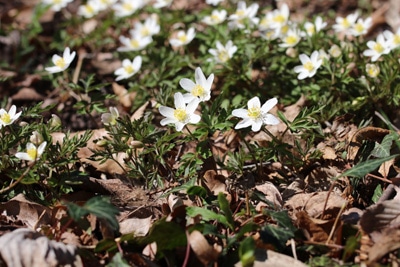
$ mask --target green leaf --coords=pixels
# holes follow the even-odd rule
[[[175,249],[175,248],[185,246],[187,242],[186,234],[184,230],[181,226],[174,222],[166,222],[165,218],[156,222],[151,228],[148,235],[141,240],[145,244],[149,244],[155,242],[157,243],[157,250],[159,251]]]
[[[271,244],[275,246],[278,250],[283,249],[286,247],[286,241],[294,237],[294,233],[283,228],[270,224],[269,224],[265,226],[260,230],[260,236],[264,243]]]
[[[255,259],[255,243],[254,239],[250,236],[249,236],[240,243],[239,251],[239,255],[241,263],[243,267],[249,267],[253,266]]]
[[[337,179],[344,176],[356,177],[360,178],[373,171],[378,168],[381,164],[394,158],[398,156],[400,154],[396,154],[388,157],[370,160],[365,161],[360,163],[356,165],[352,168],[346,171],[336,178]]]
[[[108,267],[128,267],[130,266],[126,260],[124,260],[121,254],[119,252],[115,254],[111,261],[105,266]]]
[[[224,193],[220,192],[218,195],[218,202],[221,209],[223,211],[228,223],[230,228],[233,230],[234,228],[234,221],[231,209],[230,210],[229,202],[228,202]]]
[[[372,201],[375,203],[377,203],[379,199],[382,195],[383,192],[382,187],[379,183],[378,186],[375,188],[374,193],[372,197]]]
[[[198,196],[202,198],[205,198],[207,195],[207,191],[204,187],[198,186],[192,186],[187,189],[187,194],[193,196]]]
[[[214,211],[208,210],[204,208],[192,206],[193,207],[187,207],[186,209],[187,213],[190,217],[194,217],[198,215],[200,215],[204,221],[211,221],[215,220],[223,224],[228,227],[231,227],[227,220],[227,219],[224,215],[215,213]]]
[[[376,143],[375,142],[375,146],[371,153],[372,156],[379,158],[389,157],[390,156],[390,152],[393,142],[397,137],[398,139],[398,135],[396,132],[392,132],[394,133],[387,134],[383,139],[381,143],[382,144]]]
[[[67,209],[68,207],[68,212],[72,219],[76,221],[89,214],[93,214],[100,219],[104,219],[114,230],[119,230],[119,225],[116,217],[119,213],[119,210],[114,206],[110,203],[109,199],[105,197],[100,196],[98,197],[94,197],[90,199],[82,206],[77,205],[73,203],[66,203]]]

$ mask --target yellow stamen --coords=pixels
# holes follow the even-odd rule
[[[187,37],[186,34],[184,34],[178,37],[178,39],[183,43],[185,43],[187,41]]]
[[[281,14],[276,15],[273,19],[273,21],[281,24],[285,22],[285,17]]]
[[[65,60],[63,59],[65,58],[58,58],[60,59],[56,60],[55,65],[59,67],[60,68],[64,68],[66,64]]]
[[[131,40],[130,39],[130,43],[133,48],[138,48],[139,46],[139,42],[135,39]]]
[[[186,110],[181,108],[177,108],[179,109],[174,110],[174,116],[177,120],[181,122],[185,122],[186,121],[188,116],[187,115]]]
[[[225,62],[229,60],[229,55],[227,51],[226,50],[222,50],[218,52],[218,58],[221,62]]]
[[[197,97],[199,97],[203,95],[204,95],[204,89],[201,85],[197,84],[193,87],[193,88],[191,92],[192,94],[193,95]]]
[[[5,114],[2,114],[0,119],[6,124],[9,124],[11,122],[11,118],[9,114],[7,113],[3,113]]]
[[[296,44],[298,40],[297,36],[291,35],[289,36],[287,36],[286,39],[286,43],[290,45],[292,45]]]
[[[248,109],[248,116],[253,119],[257,119],[261,117],[261,109],[258,107],[252,107]]]
[[[27,149],[27,153],[30,158],[34,160],[37,158],[37,151],[36,147],[32,147],[32,148]]]
[[[129,74],[130,74],[134,72],[134,68],[130,65],[126,66],[125,65],[124,70]]]
[[[308,71],[311,72],[314,68],[314,66],[311,61],[309,61],[307,62],[302,66]]]
[[[384,47],[379,43],[376,43],[373,48],[373,49],[379,53],[382,53],[384,51]]]

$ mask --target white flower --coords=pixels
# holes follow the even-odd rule
[[[216,6],[217,5],[224,0],[206,0],[206,3],[210,5]]]
[[[220,63],[224,63],[231,59],[233,55],[237,50],[237,46],[233,45],[233,43],[230,39],[226,44],[224,47],[218,40],[216,43],[216,49],[209,49],[208,52],[214,56],[216,62]]]
[[[16,113],[16,106],[14,105],[12,105],[8,112],[6,110],[2,109],[0,109],[0,129],[4,126],[11,125],[14,121],[18,119],[22,113],[22,111]]]
[[[119,116],[119,112],[117,108],[115,107],[109,107],[110,113],[105,113],[101,115],[101,120],[104,125],[115,125],[117,123],[117,119]]]
[[[327,23],[328,22],[324,22],[320,16],[317,16],[314,23],[308,22],[307,21],[304,25],[304,29],[305,29],[304,35],[311,36],[319,32],[324,28],[326,27]]]
[[[173,0],[156,0],[156,1],[153,5],[153,7],[157,8],[161,8],[170,6],[172,4]]]
[[[50,5],[52,10],[56,12],[60,11],[61,9],[66,7],[69,3],[73,1],[74,0],[42,0],[42,4],[43,3],[46,5]]]
[[[195,82],[189,79],[185,78],[181,79],[179,83],[183,89],[187,91],[183,96],[185,103],[190,103],[193,99],[197,99],[201,102],[210,100],[211,96],[211,88],[215,74],[211,74],[207,79],[204,74],[200,67],[195,68]]]
[[[63,56],[61,57],[58,55],[53,55],[52,60],[52,61],[55,66],[50,67],[46,67],[45,70],[51,73],[54,73],[61,72],[68,68],[71,63],[74,60],[76,53],[74,50],[71,54],[69,47],[66,47],[63,53]]]
[[[194,113],[197,108],[200,101],[198,98],[194,98],[191,102],[189,102],[186,107],[185,103],[184,98],[182,94],[178,92],[174,94],[174,101],[175,109],[170,107],[162,106],[159,107],[159,111],[162,115],[166,117],[159,122],[163,126],[169,124],[175,124],[176,131],[182,131],[183,127],[188,123],[195,124],[199,122],[201,118],[200,116]]]
[[[88,3],[92,3],[97,5],[97,7],[101,12],[101,10],[105,10],[107,9],[117,2],[117,0],[89,0]]]
[[[142,60],[141,56],[137,56],[131,61],[128,59],[124,59],[122,62],[122,67],[116,70],[114,73],[117,76],[116,81],[129,78],[135,74],[140,70],[142,62]]]
[[[36,145],[40,145],[39,144],[43,143],[44,140],[42,134],[41,134],[37,131],[33,131],[31,136],[30,137],[30,142]]]
[[[189,28],[187,32],[183,31],[182,30],[177,32],[176,38],[171,38],[169,41],[171,45],[175,47],[179,47],[185,45],[186,45],[192,41],[196,35],[195,30],[192,26],[191,28]]]
[[[134,0],[136,1],[128,0],[122,0],[121,3],[117,3],[112,6],[112,8],[114,11],[114,15],[117,17],[124,17],[129,16],[135,13],[138,9],[142,8],[145,4],[146,3],[142,0]]]
[[[337,17],[335,20],[336,24],[335,24],[331,27],[337,32],[342,32],[346,34],[348,34],[351,27],[352,28],[354,26],[356,21],[358,17],[358,12],[354,12],[356,13],[350,14],[344,18],[342,17]]]
[[[150,36],[142,36],[133,30],[131,30],[130,33],[130,39],[129,37],[121,36],[119,37],[119,41],[124,45],[122,46],[117,48],[117,51],[121,52],[134,51],[138,51],[143,49],[153,41],[152,37]]]
[[[77,14],[86,18],[90,18],[98,14],[100,10],[99,6],[96,1],[88,1],[86,4],[82,5],[80,5],[78,9]]]
[[[259,21],[259,18],[255,17],[259,7],[260,6],[256,3],[251,4],[248,8],[245,1],[239,1],[238,3],[236,12],[234,14],[230,15],[228,19],[230,20],[229,27],[232,28],[237,28],[241,29],[245,28],[245,24],[248,20],[251,25],[257,25]]]
[[[277,104],[278,100],[275,98],[273,98],[264,103],[262,106],[258,97],[254,97],[247,102],[248,109],[244,109],[242,108],[233,110],[232,115],[243,119],[235,127],[235,129],[239,129],[244,128],[251,126],[252,131],[256,132],[260,130],[263,124],[268,125],[275,125],[279,124],[279,120],[273,115],[268,112]]]
[[[145,23],[136,22],[134,26],[134,29],[132,35],[133,36],[150,37],[160,32],[160,26],[158,23],[157,17],[155,16],[150,16],[143,22]]]
[[[367,42],[368,49],[363,52],[363,55],[366,56],[371,57],[371,61],[374,62],[379,59],[380,56],[384,54],[388,54],[390,52],[390,48],[388,44],[384,38],[383,34],[379,34],[377,37],[376,41],[372,41],[372,40]]]
[[[366,64],[366,71],[368,76],[372,78],[376,78],[379,74],[380,73],[380,69],[378,65],[374,64]]]
[[[391,50],[399,47],[400,45],[400,28],[395,32],[397,33],[392,33],[391,31],[387,30],[384,31],[383,34],[387,41],[387,43],[389,47]]]
[[[18,158],[24,160],[31,161],[35,161],[39,160],[44,151],[45,148],[47,144],[47,142],[43,142],[37,148],[34,144],[30,143],[27,143],[26,150],[26,152],[18,152],[14,155]]]
[[[280,9],[276,9],[269,13],[267,13],[267,15],[269,23],[270,28],[277,29],[279,29],[283,27],[288,24],[290,12],[288,7],[286,4],[282,4],[281,8]]]
[[[296,77],[300,80],[305,79],[305,78],[314,76],[317,70],[322,64],[323,60],[319,57],[319,53],[318,51],[314,51],[311,55],[311,57],[309,57],[305,54],[301,54],[299,57],[302,64],[303,65],[296,66],[294,69],[295,72],[300,74]]]
[[[341,49],[338,45],[334,44],[330,47],[329,51],[328,51],[331,56],[335,58],[339,57],[342,53]]]
[[[359,18],[355,24],[349,29],[350,34],[351,34],[354,36],[358,36],[363,35],[367,33],[372,24],[372,19],[373,18],[369,17],[365,20],[364,20],[361,18]]]
[[[226,20],[227,12],[226,10],[213,10],[211,15],[209,16],[204,17],[202,20],[205,24],[210,25],[216,25],[221,23]]]
[[[299,42],[301,38],[300,33],[297,29],[289,29],[285,36],[282,39],[282,43],[279,44],[280,47],[286,47],[284,48],[292,47],[296,46]]]

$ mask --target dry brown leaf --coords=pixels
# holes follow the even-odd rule
[[[309,241],[318,242],[324,242],[328,240],[329,234],[329,230],[327,231],[321,226],[323,225],[318,224],[312,220],[312,219],[306,211],[299,211],[296,215],[297,218],[296,223],[299,227],[301,229],[302,229]]]
[[[270,201],[277,207],[281,208],[283,204],[283,202],[282,197],[279,191],[273,183],[267,181],[267,182],[264,183],[260,185],[256,185],[255,188],[256,189],[264,194],[265,198]],[[257,205],[256,210],[260,211],[262,207],[266,206],[267,207],[266,203],[261,202]]]
[[[329,190],[330,187],[334,181],[333,179],[341,174],[341,171],[335,166],[319,166],[311,171],[306,177],[305,179],[306,187],[310,188],[311,192],[318,191],[325,191]]]
[[[218,257],[222,250],[222,247],[218,246],[215,247],[211,246],[203,235],[203,234],[196,230],[195,229],[188,237],[188,241],[194,253],[197,257],[204,265],[204,266],[208,266],[211,263],[217,261]]]
[[[16,94],[12,96],[12,99],[15,101],[40,101],[44,99],[44,97],[38,93],[37,92],[34,88],[28,87],[23,87],[25,88],[21,88]]]
[[[130,218],[126,219],[121,222],[120,223],[120,233],[123,234],[133,233],[135,237],[136,236],[144,236],[148,233],[151,226],[151,220],[152,216],[150,216],[146,218]]]
[[[369,234],[375,231],[379,231],[384,228],[396,228],[400,227],[400,200],[387,200],[377,204],[373,205],[367,208],[362,216],[360,220],[360,225],[362,229],[365,233]]]
[[[372,263],[375,263],[380,260],[383,256],[391,252],[400,248],[400,229],[399,229],[388,228],[383,230],[381,234],[379,234],[379,238],[375,238],[374,242],[375,242],[373,246],[369,248],[368,258],[368,262],[367,266],[376,266]]]
[[[126,88],[119,84],[114,82],[113,84],[112,82],[112,88],[114,92],[118,97],[118,100],[124,108],[125,109],[129,109],[132,107],[132,103],[136,95],[136,92],[132,92],[130,93]]]
[[[275,267],[282,266],[299,267],[306,267],[307,265],[287,255],[283,254],[270,250],[266,250],[256,249],[255,256],[256,259],[254,263],[253,267]],[[241,267],[243,266],[240,261],[233,266],[237,267]]]
[[[307,193],[299,194],[295,195],[285,203],[285,207],[290,211],[294,212],[302,210],[306,211],[310,217],[314,218],[318,218],[324,213],[324,219],[335,218],[342,207],[346,202],[346,200],[337,194],[333,192],[328,196],[329,192],[319,192],[317,193]],[[328,201],[324,212],[325,202],[328,197]]]
[[[218,195],[221,192],[226,192],[226,187],[225,180],[226,178],[222,175],[218,175],[215,170],[209,170],[207,171],[206,171],[201,181],[203,185],[208,191],[214,195]]]
[[[82,261],[76,250],[76,247],[71,245],[66,245],[62,243],[51,240],[41,234],[28,229],[19,229],[8,233],[0,237],[0,249],[1,261],[7,266],[34,267],[73,266],[78,267],[83,266]]]
[[[12,220],[16,219],[20,221],[31,229],[35,229],[41,225],[46,225],[51,223],[51,210],[48,208],[39,204],[27,200],[23,194],[20,194],[5,203],[0,203],[0,210],[2,210],[4,215],[8,216]]]
[[[122,65],[121,61],[115,58],[112,53],[97,53],[93,59],[91,61],[91,65],[96,68],[99,75],[104,75],[111,74]]]

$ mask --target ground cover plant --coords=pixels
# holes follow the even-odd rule
[[[398,183],[400,77],[399,73],[400,29],[400,5],[395,1],[297,1],[155,0],[37,0],[0,3],[0,150],[0,263],[5,266],[319,266],[397,266],[400,237]]]

